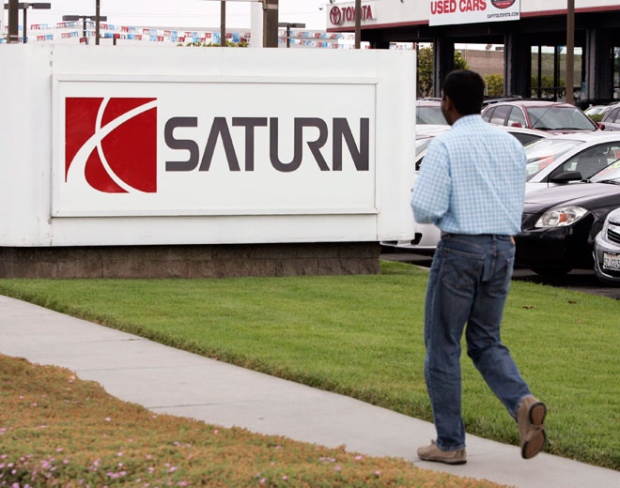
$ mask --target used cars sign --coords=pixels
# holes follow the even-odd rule
[[[430,5],[429,26],[440,25],[461,24],[515,20],[519,20],[520,16],[520,0],[431,0]]]

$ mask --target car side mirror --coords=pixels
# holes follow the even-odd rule
[[[511,125],[511,127],[521,128],[523,127],[521,123],[519,122],[513,122]]]
[[[605,130],[605,124],[601,122],[597,122],[597,125],[600,130]]]
[[[582,174],[577,171],[564,171],[551,176],[549,180],[550,182],[560,184],[564,184],[572,182],[579,181],[583,180]]]

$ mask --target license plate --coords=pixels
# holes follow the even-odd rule
[[[620,255],[615,254],[603,253],[603,269],[609,270],[620,271]]]

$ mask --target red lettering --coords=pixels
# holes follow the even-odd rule
[[[371,7],[371,5],[363,5],[362,8],[362,19],[365,20],[373,19],[373,15]]]
[[[482,11],[486,10],[486,0],[460,0],[459,5],[459,10],[462,12]]]
[[[456,12],[457,6],[456,0],[436,0],[431,2],[431,14],[435,15],[439,14],[452,13]]]

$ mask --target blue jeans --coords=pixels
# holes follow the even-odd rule
[[[500,324],[512,276],[515,252],[514,244],[509,236],[445,234],[439,243],[433,258],[428,284],[425,307],[425,377],[432,406],[437,437],[436,444],[441,450],[452,451],[465,448],[465,430],[461,412],[461,339],[466,324],[467,353],[493,392],[501,401],[511,415],[515,418],[520,401],[531,393],[528,386],[522,378],[507,348],[502,343],[500,337]]]

